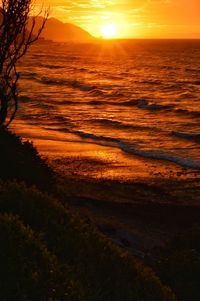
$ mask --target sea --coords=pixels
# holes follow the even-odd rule
[[[107,41],[99,40],[91,43],[56,43],[49,41],[41,41],[32,46],[28,52],[20,62],[18,68],[20,74],[19,87],[19,108],[16,118],[12,126],[22,137],[27,138],[40,147],[39,141],[53,141],[58,144],[62,142],[69,149],[60,157],[74,157],[77,144],[79,150],[83,146],[82,158],[87,157],[87,161],[93,157],[95,151],[87,152],[86,146],[99,149],[99,158],[106,161],[116,168],[116,176],[128,170],[129,177],[134,174],[134,169],[130,169],[131,163],[134,159],[143,162],[148,167],[148,162],[156,168],[157,164],[164,167],[168,166],[168,174],[173,171],[173,166],[180,172],[199,174],[200,170],[200,40],[115,40]],[[126,164],[121,160],[122,157],[126,158]],[[113,157],[113,152],[121,155]],[[48,148],[52,147],[50,142]]]

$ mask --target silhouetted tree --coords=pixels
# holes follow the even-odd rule
[[[31,17],[31,26],[27,30],[30,14],[33,8],[32,4],[32,0],[1,0],[0,17],[0,127],[7,127],[11,123],[15,116],[18,106],[18,100],[17,83],[19,79],[19,74],[16,68],[17,63],[22,56],[26,53],[30,45],[38,39],[45,25],[48,15],[48,10],[44,10],[44,18],[42,24],[36,33],[32,34],[36,24],[36,17]]]

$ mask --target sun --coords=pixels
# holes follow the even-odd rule
[[[101,33],[102,37],[106,39],[110,39],[115,37],[117,33],[117,28],[115,24],[103,24],[101,27]]]

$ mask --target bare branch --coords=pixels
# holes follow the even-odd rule
[[[44,27],[48,17],[49,9],[45,10],[41,9],[40,14],[44,12],[43,22],[35,34],[34,32],[36,25],[36,20],[37,16],[31,18],[32,22],[30,29],[28,31],[28,23],[30,19],[30,13],[33,8],[33,0],[1,0],[0,17],[0,126],[8,126],[13,120],[18,108],[18,99],[17,86],[19,78],[19,75],[16,68],[17,63],[25,54],[30,46],[36,41],[37,41]],[[8,109],[11,105],[12,109],[12,113],[8,116]]]

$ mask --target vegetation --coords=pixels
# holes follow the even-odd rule
[[[171,290],[164,286],[151,270],[128,255],[108,241],[87,221],[83,221],[80,217],[73,214],[57,200],[48,194],[58,189],[56,174],[52,171],[45,160],[41,158],[31,143],[22,141],[19,137],[1,128],[0,133],[0,242],[1,246],[0,255],[0,300],[7,300],[100,300],[111,301],[126,300],[148,301],[177,300]],[[167,244],[161,251],[158,259],[153,267],[163,283],[171,288],[179,301],[200,300],[199,290],[200,258],[200,227],[197,225],[191,229],[178,235]]]
[[[158,260],[156,265],[156,269],[162,280],[170,286],[176,294],[179,300],[184,301],[196,300],[200,300],[200,289],[199,291],[200,283],[200,226],[196,225],[184,232],[176,235],[163,249]]]
[[[23,185],[15,183],[1,183],[0,188],[0,206],[1,214],[9,213],[20,218],[24,225],[28,225],[29,231],[34,231],[38,237],[42,237],[42,244],[40,243],[37,251],[46,249],[46,257],[50,258],[49,254],[53,254],[54,262],[58,261],[58,265],[63,272],[63,278],[58,277],[61,283],[67,280],[65,275],[69,275],[70,270],[70,280],[77,285],[78,289],[74,290],[78,295],[76,300],[139,300],[143,301],[148,300],[175,300],[169,289],[163,287],[152,271],[120,251],[106,240],[90,225],[80,220],[79,217],[74,216],[60,204],[54,200],[33,188],[27,188]],[[24,251],[20,253],[23,258],[25,266],[31,264],[31,259],[26,257],[27,248],[23,246]],[[65,294],[69,285],[69,281],[59,300],[68,300]],[[16,261],[16,267],[20,264],[19,258],[13,254],[13,260]],[[13,246],[18,245],[18,239],[15,239]],[[31,290],[31,281],[28,285],[27,291]],[[48,272],[48,268],[44,268],[44,274]],[[37,300],[43,300],[39,296]],[[56,281],[53,287],[57,286]],[[30,239],[34,237],[32,233]],[[39,282],[41,287],[43,282]],[[56,262],[54,265],[56,271]],[[49,286],[46,291],[49,292]],[[35,255],[30,254],[30,257]]]
[[[27,186],[33,185],[37,187],[42,190],[48,191],[52,191],[54,184],[55,180],[55,176],[53,172],[49,167],[44,159],[40,158],[39,154],[32,144],[26,141],[22,142],[20,138],[4,129],[0,129],[0,179],[4,180],[14,180],[21,181],[25,182]]]
[[[49,194],[58,190],[56,175],[49,167],[45,160],[41,158],[31,143],[23,141],[18,137],[4,129],[14,120],[18,105],[17,83],[20,78],[16,68],[18,60],[24,55],[31,44],[37,40],[45,24],[48,13],[47,12],[37,33],[33,35],[36,19],[31,17],[32,24],[28,32],[27,28],[31,7],[32,0],[2,0],[0,11],[0,169],[0,300],[10,301],[15,300],[26,301],[42,300],[56,301],[60,300],[77,301],[175,301],[176,297],[168,287],[162,284],[152,270],[114,245],[98,232],[94,226],[75,215]],[[200,300],[199,286],[200,260],[199,246],[200,236],[200,228],[196,227],[189,232],[177,237],[163,249],[155,268],[163,282],[172,287],[180,301]]]
[[[0,133],[1,146],[0,151],[7,152],[12,159],[12,165],[7,158],[1,171],[0,192],[0,241],[1,245],[0,258],[0,300],[75,300],[130,301],[134,300],[141,301],[162,301],[176,300],[170,289],[164,286],[151,270],[126,254],[103,237],[89,222],[83,221],[80,217],[73,214],[56,200],[52,197],[32,187],[28,187],[15,181],[9,182],[9,174],[11,179],[23,180],[30,186],[30,183],[42,187],[42,179],[39,174],[46,173],[48,179],[52,180],[52,174],[46,163],[39,157],[36,150],[29,144],[21,142],[19,138],[3,129]],[[30,174],[35,172],[35,178]],[[8,163],[8,170],[5,168]],[[36,176],[38,171],[38,179]]]
[[[30,13],[32,8],[32,0],[1,0],[0,17],[0,127],[9,125],[14,118],[18,107],[18,98],[17,85],[19,78],[19,74],[17,71],[17,63],[22,56],[26,53],[30,45],[38,39],[43,29],[47,19],[48,13],[46,12],[42,23],[36,34],[33,35],[33,31],[35,26],[36,21],[35,17],[31,18],[33,24],[27,30]]]
[[[28,226],[25,227],[21,221],[16,217],[10,214],[0,214],[0,241],[1,245],[0,254],[0,300],[7,300],[57,300],[65,293],[67,297],[66,300],[77,300],[79,298],[74,299],[73,292],[75,292],[78,298],[78,290],[77,287],[73,287],[73,283],[69,277],[69,273],[62,274],[62,271],[55,256],[49,253],[46,247],[41,240]]]

